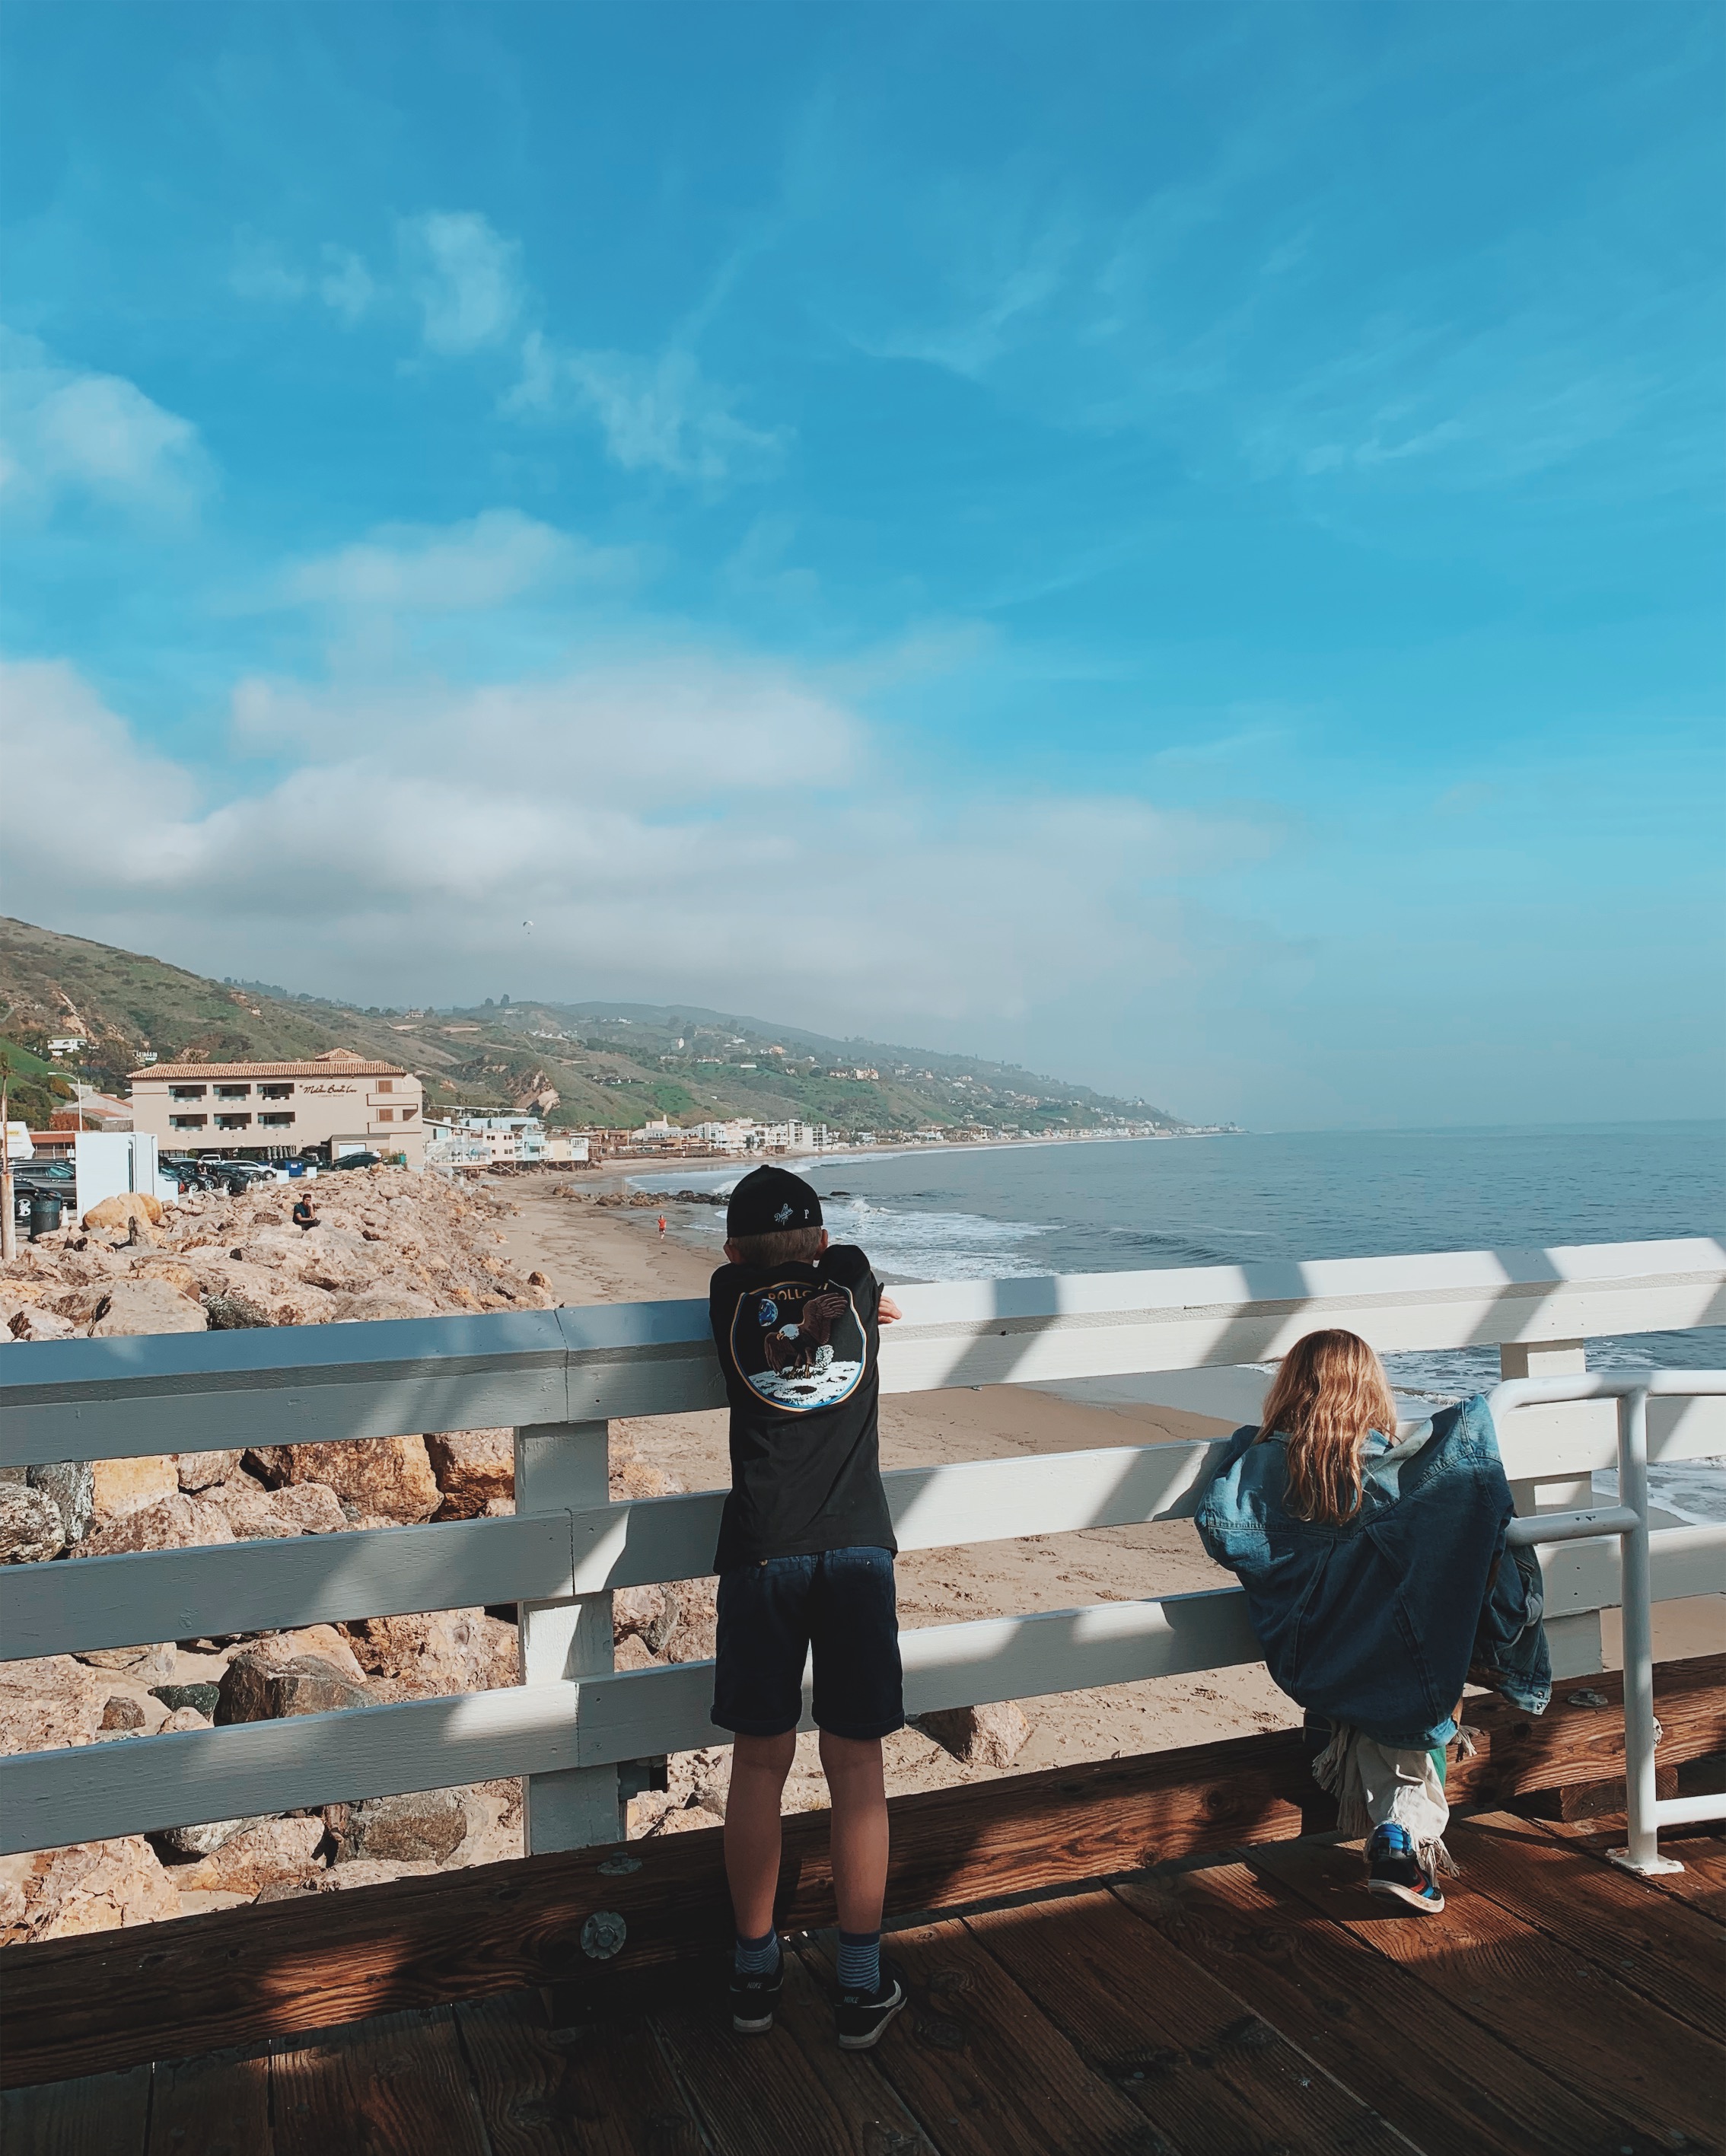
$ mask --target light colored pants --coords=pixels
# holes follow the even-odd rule
[[[1426,1750],[1385,1747],[1344,1725],[1334,1725],[1331,1742],[1312,1766],[1314,1780],[1338,1798],[1339,1830],[1344,1836],[1364,1836],[1379,1825],[1392,1822],[1403,1827],[1427,1865],[1453,1870],[1442,1839],[1449,1818],[1443,1779],[1432,1754]]]

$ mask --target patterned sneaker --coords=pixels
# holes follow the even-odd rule
[[[1368,1892],[1379,1897],[1397,1899],[1423,1913],[1436,1914],[1443,1911],[1446,1900],[1434,1875],[1421,1863],[1408,1832],[1393,1821],[1375,1829],[1366,1850],[1369,1869]]]
[[[883,1958],[880,1985],[874,1992],[840,1991],[837,2000],[836,2022],[839,2046],[850,2051],[873,2048],[891,2020],[908,2004],[908,1995],[896,1965]]]
[[[769,1974],[744,1974],[733,1969],[729,1981],[732,2030],[739,2035],[761,2035],[771,2031],[783,1985],[784,1966],[783,1949],[778,1964]]]

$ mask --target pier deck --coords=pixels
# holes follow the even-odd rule
[[[1258,2155],[1417,2149],[1430,2156],[1636,2156],[1721,2148],[1726,2112],[1726,1840],[1699,1833],[1667,1837],[1686,1870],[1652,1881],[1627,1877],[1604,1856],[1622,1823],[1545,1824],[1497,1812],[1454,1824],[1452,1845],[1463,1870],[1441,1919],[1395,1915],[1364,1893],[1359,1853],[1310,1840],[1244,1849],[1235,1859],[946,1919],[892,1935],[913,2003],[873,2055],[845,2056],[834,2046],[821,1941],[806,1934],[790,1955],[780,2025],[762,2041],[731,2036],[712,1984],[669,1979],[637,2011],[562,2025],[556,1993],[532,1989],[382,2016],[243,2050],[11,2091],[3,2099],[4,2147],[42,2156],[720,2156],[833,2151],[862,2156]]]

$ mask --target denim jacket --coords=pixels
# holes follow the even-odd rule
[[[1206,1551],[1241,1580],[1253,1625],[1274,1681],[1299,1704],[1392,1747],[1424,1748],[1448,1743],[1458,1727],[1453,1715],[1466,1681],[1494,1687],[1527,1712],[1543,1712],[1550,1697],[1550,1665],[1542,1624],[1541,1573],[1531,1551],[1506,1551],[1506,1527],[1514,1509],[1487,1400],[1479,1396],[1440,1411],[1399,1444],[1374,1431],[1365,1445],[1361,1511],[1338,1526],[1301,1521],[1286,1511],[1287,1440],[1277,1435],[1259,1444],[1257,1424],[1237,1430],[1198,1507],[1197,1522]]]

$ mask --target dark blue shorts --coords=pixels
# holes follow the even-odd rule
[[[736,1734],[768,1737],[794,1730],[802,1715],[802,1675],[810,1650],[814,1658],[814,1718],[819,1728],[841,1738],[865,1740],[886,1737],[904,1723],[892,1553],[882,1548],[853,1547],[819,1553],[767,1559],[722,1573],[717,1590],[717,1639],[713,1723]]]

